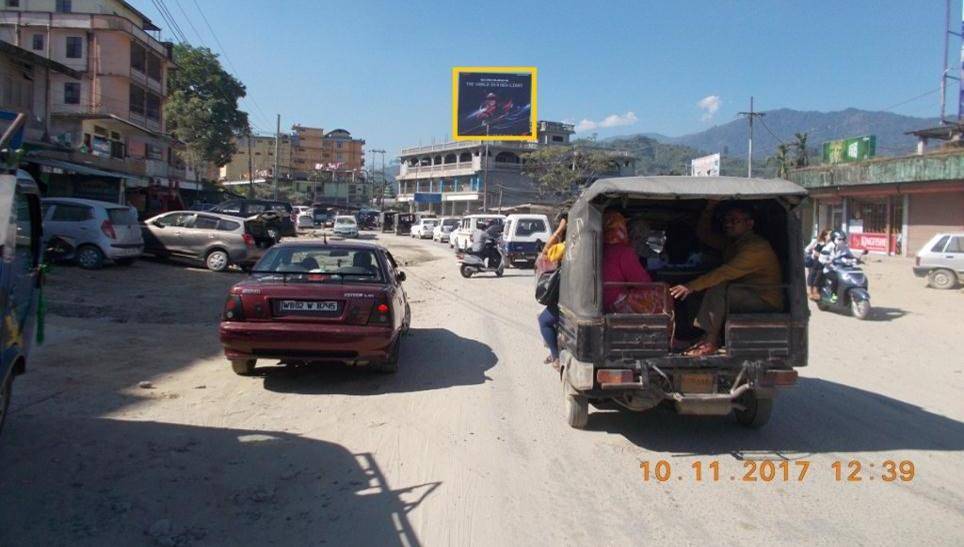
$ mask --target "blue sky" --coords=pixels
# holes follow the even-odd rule
[[[880,111],[939,87],[945,3],[941,0],[755,1],[523,1],[443,2],[278,0],[162,0],[190,42],[220,51],[197,9],[199,5],[232,63],[221,62],[247,85],[250,99],[242,103],[259,129],[274,131],[274,114],[281,113],[283,129],[296,123],[328,129],[343,128],[366,140],[370,148],[385,148],[392,157],[402,147],[447,139],[451,126],[451,67],[469,65],[533,65],[539,68],[539,119],[582,122],[583,134],[605,136],[654,131],[674,136],[698,131],[733,120],[754,94],[757,109],[789,108],[826,111],[854,107]],[[937,116],[939,95],[934,93],[891,110],[908,115]],[[172,39],[169,27],[151,0],[130,0]]]

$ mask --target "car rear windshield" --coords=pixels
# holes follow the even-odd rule
[[[275,280],[313,282],[382,282],[384,277],[374,249],[355,249],[320,246],[277,246],[270,249],[255,265],[252,274],[262,280]]]
[[[342,217],[344,218],[337,218],[336,221],[337,224],[356,224],[356,221],[352,218],[346,218]]]
[[[129,208],[108,208],[107,210],[110,221],[113,225],[133,225],[137,224],[136,214]]]
[[[442,225],[445,226],[456,226],[460,223],[458,219],[446,219],[442,221]]]
[[[546,231],[546,226],[543,220],[539,219],[519,219],[516,230],[516,234],[520,236],[529,236],[533,234]]]

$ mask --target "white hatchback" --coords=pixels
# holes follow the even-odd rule
[[[356,219],[352,216],[344,215],[340,215],[335,217],[333,230],[333,234],[345,237],[358,237],[358,228]]]

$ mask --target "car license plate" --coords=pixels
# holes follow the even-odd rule
[[[279,304],[279,310],[283,312],[325,313],[338,312],[338,303],[335,301],[314,301],[292,300],[282,300]]]

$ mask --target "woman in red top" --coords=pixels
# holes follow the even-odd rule
[[[631,312],[617,304],[621,297],[628,294],[629,286],[606,286],[605,283],[651,283],[651,277],[641,265],[635,252],[629,243],[627,222],[624,216],[616,211],[607,211],[604,216],[603,222],[604,234],[604,242],[602,268],[603,287],[603,305],[605,313],[620,312]]]

